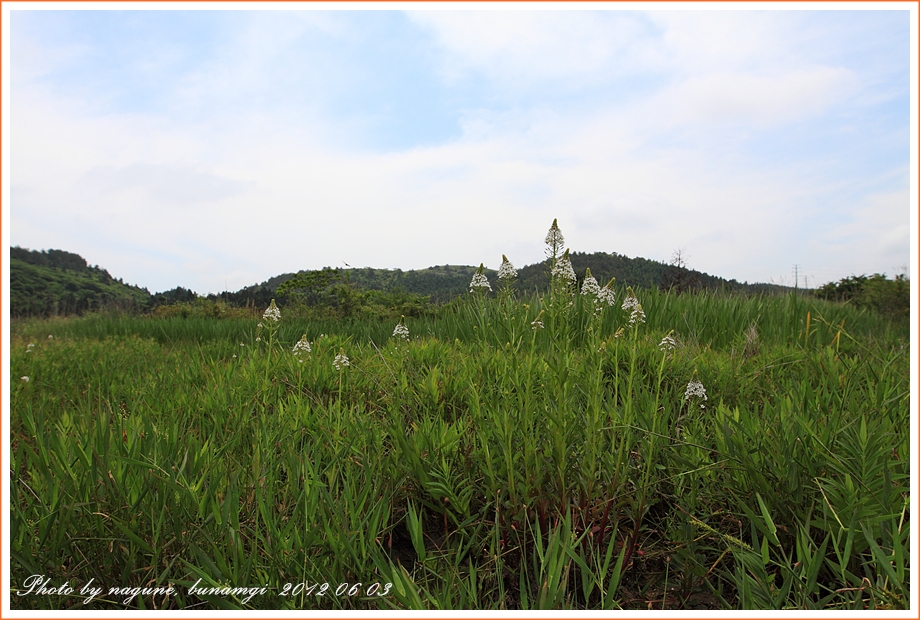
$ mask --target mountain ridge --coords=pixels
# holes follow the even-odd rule
[[[10,249],[11,315],[16,316],[80,313],[113,305],[130,310],[145,310],[178,302],[190,302],[203,298],[238,305],[265,305],[277,294],[278,287],[297,275],[314,271],[333,271],[345,284],[369,291],[401,292],[428,297],[429,302],[441,304],[466,293],[477,267],[469,265],[435,265],[424,269],[330,268],[283,273],[232,292],[202,295],[181,286],[162,292],[150,293],[148,289],[126,284],[98,266],[90,266],[80,255],[62,250],[31,250],[15,246]],[[580,283],[588,268],[601,285],[615,277],[618,284],[642,288],[669,288],[680,292],[697,289],[718,289],[752,294],[784,291],[790,288],[771,284],[740,282],[689,269],[679,261],[669,264],[649,259],[604,252],[585,253],[571,252],[570,259]],[[528,294],[545,290],[549,282],[547,261],[520,267],[515,287],[518,292]],[[484,273],[494,283],[498,271],[485,268]]]

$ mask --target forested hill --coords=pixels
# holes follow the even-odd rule
[[[668,264],[639,257],[633,258],[618,254],[601,252],[589,253],[572,252],[570,256],[573,267],[581,283],[588,268],[602,287],[612,278],[616,278],[617,284],[646,288],[675,288],[681,291],[697,289],[721,289],[749,293],[780,291],[785,288],[770,284],[756,284],[740,283],[735,280],[729,280],[686,268],[680,264]],[[539,263],[523,267],[518,274],[519,289],[525,291],[544,290],[548,285],[547,263]]]
[[[75,314],[98,308],[115,306],[135,310],[146,310],[178,302],[193,302],[201,297],[191,290],[180,287],[152,295],[148,290],[126,284],[98,266],[90,266],[80,255],[61,250],[35,251],[13,246],[10,250],[11,284],[10,296],[12,316]],[[589,254],[575,252],[570,256],[580,283],[588,267],[601,286],[614,276],[618,284],[639,287],[663,287],[680,291],[707,288],[752,293],[781,291],[782,287],[766,284],[744,284],[688,269],[684,266],[602,252]],[[435,303],[444,303],[467,292],[476,267],[463,265],[441,265],[418,270],[360,268],[338,269],[327,268],[323,271],[333,275],[340,294],[342,284],[352,290],[381,292],[397,295],[390,301],[396,303],[398,295],[422,296]],[[236,291],[206,296],[213,300],[221,300],[231,305],[262,307],[278,294],[278,287],[298,274],[286,273]],[[515,289],[526,294],[545,289],[548,283],[547,262],[520,267]],[[486,270],[487,277],[495,284],[497,271]]]
[[[93,309],[116,306],[128,309],[139,309],[148,305],[151,296],[148,290],[126,284],[120,279],[113,278],[105,269],[87,264],[86,260],[77,254],[61,250],[34,251],[18,247],[10,247],[10,307],[12,316],[67,314],[77,314]]]
[[[639,257],[631,258],[614,253],[575,253],[569,255],[579,281],[583,281],[587,267],[602,286],[615,277],[618,284],[642,288],[671,288],[680,291],[706,288],[750,293],[779,292],[787,288],[770,284],[751,284],[728,280],[690,269],[680,265],[668,264]],[[410,293],[430,296],[431,302],[442,303],[468,292],[468,286],[477,267],[445,264],[424,269],[404,271],[398,269],[350,268],[337,271],[352,284],[362,289],[386,291],[401,290]],[[516,288],[519,292],[528,293],[545,290],[548,285],[548,266],[546,261],[519,268]],[[237,294],[274,294],[280,285],[294,277],[294,273],[286,273],[242,290]],[[485,269],[486,276],[494,283],[497,274],[495,270]]]

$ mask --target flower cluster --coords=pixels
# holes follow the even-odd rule
[[[638,323],[645,323],[646,316],[640,304],[631,312],[629,323],[630,325],[634,325]]]
[[[546,250],[547,258],[555,258],[558,254],[559,249],[563,246],[565,240],[558,226],[557,219],[554,219],[545,239],[545,242],[547,246]]]
[[[593,303],[595,317],[599,317],[605,306],[613,306],[615,303],[615,294],[612,288],[615,278],[612,278],[602,289],[592,274],[590,268],[587,268],[581,291],[582,295],[589,296]]]
[[[590,268],[588,268],[583,283],[581,290],[581,294],[594,296],[595,298],[599,297],[601,290],[597,281],[590,273]]]
[[[630,311],[629,325],[634,325],[638,323],[645,323],[645,314],[631,287],[627,287],[627,296],[622,305],[622,309]]]
[[[476,273],[473,277],[470,284],[470,292],[472,293],[474,289],[481,288],[486,288],[491,291],[491,286],[487,278],[484,274]]]
[[[686,387],[684,401],[688,400],[692,398],[700,398],[704,401],[708,400],[705,388],[702,383],[695,379],[692,379]],[[700,408],[705,410],[705,405],[700,402]]]
[[[498,273],[498,279],[507,282],[513,281],[517,276],[517,271],[507,257],[503,253],[502,257],[503,261]]]
[[[348,357],[341,350],[336,356],[333,362],[334,367],[339,371],[346,367],[350,367],[350,361]]]
[[[407,341],[409,338],[409,331],[407,327],[401,321],[394,329],[393,333],[393,337],[397,337]]]
[[[470,293],[473,293],[477,289],[487,289],[491,292],[492,288],[487,278],[484,273],[484,266],[482,263],[472,278],[470,285]]]
[[[670,331],[661,341],[658,346],[660,350],[667,352],[675,349],[677,345],[676,341],[671,335]]]
[[[275,301],[276,300],[272,299],[269,306],[266,310],[263,315],[263,319],[272,321],[277,322],[281,320],[281,315],[280,311],[276,305]]]
[[[35,347],[34,343],[29,343],[27,346],[26,353],[31,353],[33,348]]]
[[[622,309],[627,311],[632,310],[639,306],[639,302],[630,286],[627,289],[627,296],[623,303],[621,307]]]
[[[613,289],[613,285],[616,278],[612,278],[603,288],[601,288],[597,295],[597,300],[599,304],[605,303],[611,307],[615,305],[615,293]]]
[[[554,280],[558,278],[569,285],[573,285],[576,283],[577,279],[567,250],[563,256],[558,260],[556,262],[551,271],[551,275]]]
[[[307,339],[306,334],[303,334],[300,340],[295,344],[293,348],[293,352],[298,355],[302,353],[311,353],[311,347],[310,343]]]

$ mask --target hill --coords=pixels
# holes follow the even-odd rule
[[[90,266],[80,255],[61,250],[28,250],[17,246],[10,249],[11,285],[11,314],[15,316],[77,314],[98,308],[114,306],[132,310],[149,310],[162,305],[193,302],[202,298],[193,291],[179,286],[171,290],[152,294],[146,289],[126,284],[98,266]],[[421,300],[441,304],[466,294],[476,266],[445,264],[417,270],[361,268],[338,269],[326,268],[322,272],[332,274],[341,299],[342,291],[380,292],[367,298],[384,305]],[[589,268],[602,285],[614,277],[618,284],[642,288],[665,288],[680,291],[704,288],[750,293],[779,292],[787,289],[775,285],[741,283],[688,269],[679,262],[668,264],[639,257],[631,258],[615,253],[585,253],[573,252],[570,258],[580,282]],[[310,272],[282,273],[234,292],[206,295],[207,299],[235,306],[265,307],[278,293],[278,287],[296,277]],[[515,288],[524,295],[544,290],[548,286],[547,265],[543,262],[519,268]],[[487,269],[485,274],[494,284],[497,272]]]
[[[32,251],[18,247],[10,248],[10,310],[12,316],[79,314],[92,309],[115,306],[131,309],[138,309],[148,305],[151,296],[148,290],[126,284],[120,279],[115,279],[105,270],[97,266],[90,266],[80,255],[60,250]]]
[[[763,292],[781,292],[789,288],[770,284],[750,284],[725,279],[687,268],[679,264],[667,264],[639,257],[631,258],[614,253],[585,253],[573,252],[570,257],[580,284],[589,267],[593,275],[602,285],[614,277],[618,284],[642,288],[677,288],[679,293],[684,290],[703,289],[725,290],[755,294]],[[414,294],[427,295],[434,303],[444,303],[456,297],[466,294],[476,267],[460,265],[443,265],[409,271],[366,268],[335,269],[348,281],[362,289],[386,291],[400,290]],[[549,284],[547,262],[520,267],[515,288],[520,292],[528,294],[545,290]],[[279,286],[296,275],[289,273],[277,276],[245,290],[275,293]],[[495,270],[485,269],[486,276],[494,283],[497,274]]]

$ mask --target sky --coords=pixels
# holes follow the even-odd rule
[[[75,252],[125,281],[157,292],[181,286],[202,294],[242,288],[279,274],[329,266],[415,269],[444,264],[500,266],[503,253],[518,267],[543,260],[545,234],[555,217],[572,252],[612,252],[668,262],[679,249],[691,268],[738,281],[783,283],[813,286],[859,273],[911,273],[917,250],[911,251],[911,81],[911,14],[902,3],[893,10],[803,10],[799,5],[722,5],[663,10],[671,5],[515,5],[368,5],[283,5],[284,11],[253,5],[169,5],[167,11],[106,4],[102,10],[30,10],[34,5],[9,5],[8,70],[3,75],[10,102],[7,215],[10,245]]]

